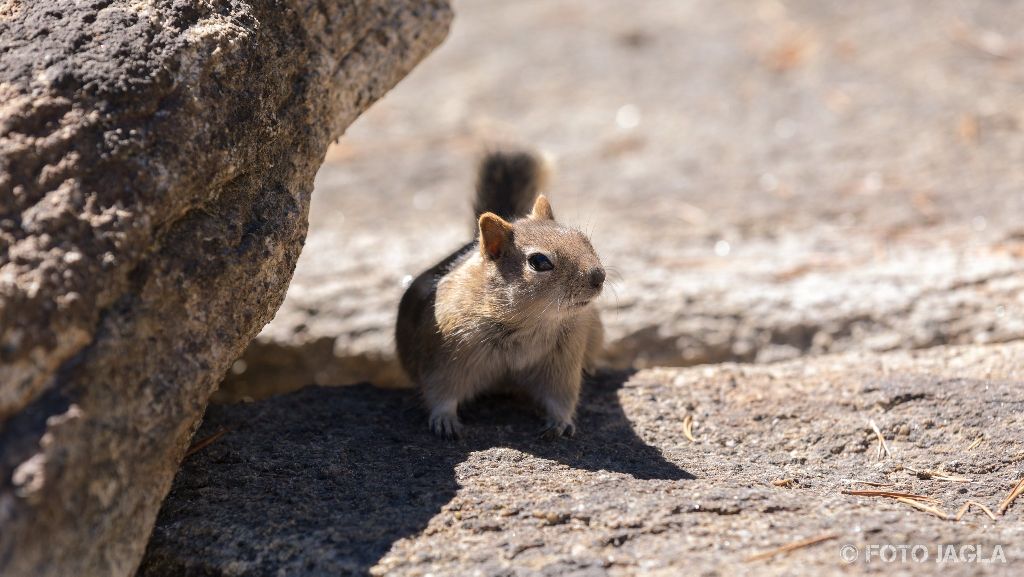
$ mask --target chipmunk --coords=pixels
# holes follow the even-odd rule
[[[594,300],[601,294],[606,272],[586,235],[555,220],[548,198],[539,194],[547,179],[547,166],[535,153],[515,150],[489,152],[480,164],[474,205],[478,237],[417,277],[407,289],[400,303],[396,329],[397,352],[405,372],[418,383],[430,414],[428,423],[435,434],[450,439],[459,437],[463,427],[457,413],[459,405],[486,391],[501,387],[523,390],[540,404],[547,416],[542,436],[552,438],[575,435],[574,419],[584,371],[592,371],[603,342],[603,328]]]

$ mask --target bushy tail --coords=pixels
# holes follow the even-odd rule
[[[488,152],[483,158],[479,167],[474,206],[475,217],[479,217],[483,212],[492,212],[506,220],[512,220],[528,215],[538,194],[546,187],[550,171],[548,164],[538,153],[521,149],[504,149]]]

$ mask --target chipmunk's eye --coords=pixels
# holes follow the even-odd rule
[[[540,253],[533,253],[528,256],[528,263],[533,270],[540,272],[553,270],[554,266],[548,257]]]

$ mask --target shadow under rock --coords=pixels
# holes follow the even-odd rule
[[[445,442],[431,436],[415,392],[378,389],[370,385],[306,389],[253,404],[211,405],[196,439],[202,439],[223,427],[229,430],[223,437],[185,461],[162,508],[138,575],[142,576],[275,575],[329,575],[366,574],[398,539],[420,533],[459,490],[454,469],[472,452],[494,447],[510,447],[580,469],[622,472],[639,479],[689,479],[693,476],[663,458],[659,450],[639,440],[623,411],[616,394],[630,373],[604,374],[586,384],[578,416],[579,437],[550,442],[537,438],[542,422],[539,416],[525,409],[523,401],[506,397],[489,397],[470,405],[464,413],[468,433],[463,441]]]

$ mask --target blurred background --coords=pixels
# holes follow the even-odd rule
[[[446,43],[356,123],[330,151],[316,181],[307,243],[283,308],[233,369],[217,398],[222,401],[256,398],[310,384],[403,384],[394,361],[392,327],[403,283],[469,239],[472,229],[470,201],[477,158],[489,143],[511,140],[540,148],[554,159],[558,170],[550,194],[557,218],[587,231],[613,276],[601,304],[608,331],[608,364],[615,366],[687,365],[728,361],[772,362],[807,355],[852,350],[914,349],[949,343],[999,342],[1024,337],[1024,164],[1024,113],[1019,104],[1024,85],[1024,3],[1008,1],[645,0],[464,0],[455,2],[456,22]]]

